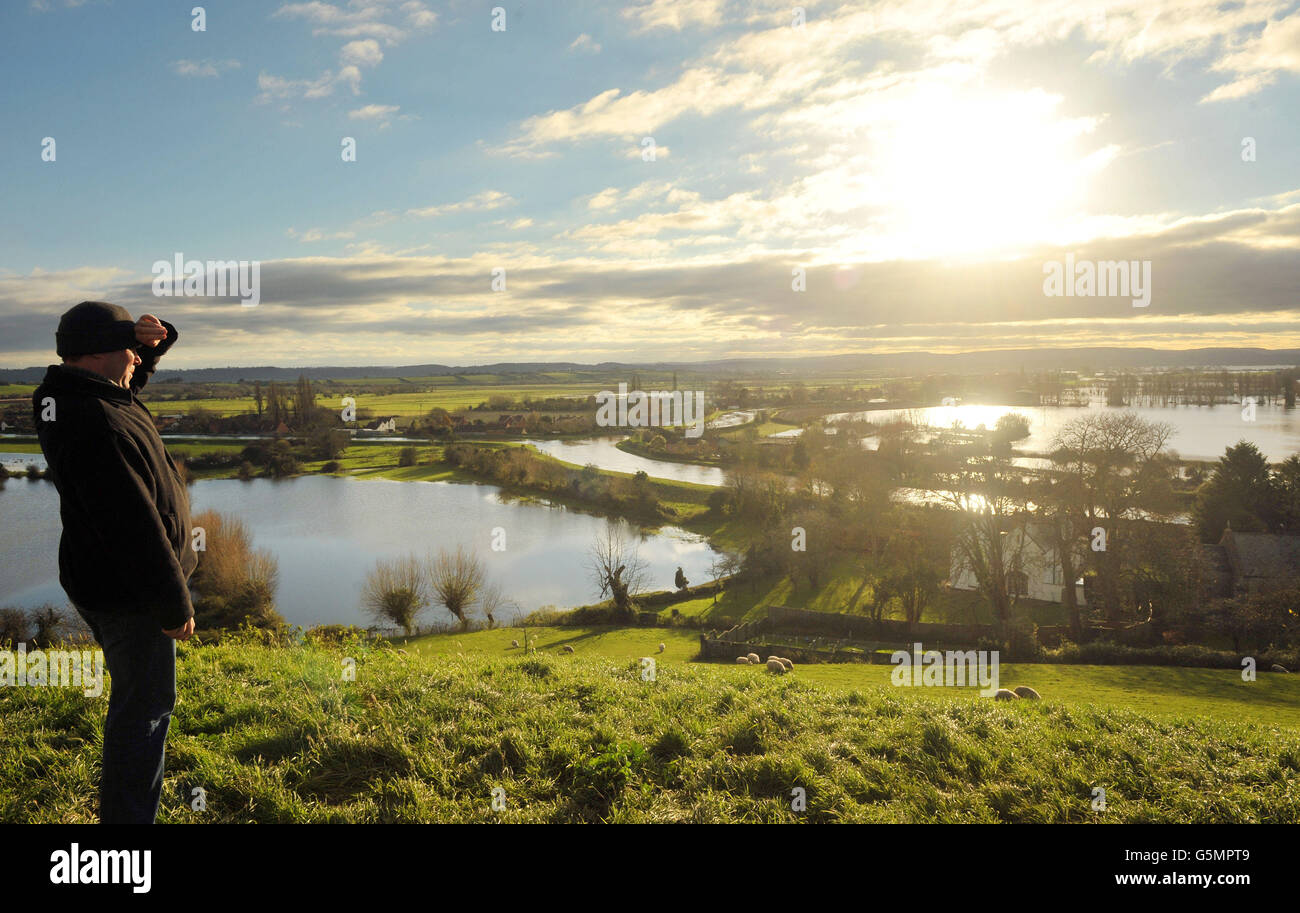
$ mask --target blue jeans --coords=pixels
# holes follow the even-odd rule
[[[102,823],[153,823],[159,806],[164,773],[164,745],[176,699],[175,641],[165,634],[150,614],[130,615],[94,611],[76,607],[91,629],[104,654],[104,660],[112,682],[103,739],[103,758],[100,788],[100,819]]]

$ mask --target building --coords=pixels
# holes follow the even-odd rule
[[[389,433],[387,434],[397,433],[397,415],[378,418],[365,425],[358,433],[364,436],[373,434],[375,435]]]
[[[1003,534],[1009,538],[1004,551],[1008,565],[1009,586],[1012,594],[1046,602],[1062,603],[1065,583],[1058,553],[1048,523],[1030,522],[1022,527]],[[955,548],[951,556],[950,586],[955,589],[975,590],[978,586],[974,572],[964,561]],[[1087,605],[1083,578],[1079,575],[1074,583],[1077,605],[1081,607]],[[1074,563],[1076,574],[1084,567],[1083,550],[1086,546],[1086,539],[1080,537]]]
[[[1241,597],[1267,591],[1300,585],[1300,536],[1234,531],[1229,524],[1217,545],[1202,547],[1207,571],[1209,595]]]

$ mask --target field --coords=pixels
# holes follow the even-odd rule
[[[1005,688],[1027,683],[1052,701],[1080,707],[1095,705],[1122,708],[1172,719],[1210,719],[1248,721],[1270,726],[1288,727],[1300,734],[1300,675],[1260,674],[1255,682],[1243,682],[1239,673],[1231,670],[1196,669],[1176,667],[1005,663],[1000,666],[1000,678]],[[528,629],[540,653],[558,655],[564,644],[572,645],[580,654],[622,663],[652,655],[659,664],[691,664],[698,650],[700,632],[678,629],[540,627]],[[509,656],[520,652],[510,647],[511,640],[523,641],[523,628],[512,627],[466,634],[430,635],[402,645],[413,653],[430,656],[483,654]],[[798,679],[836,690],[873,689],[897,691],[890,681],[893,666],[849,663],[801,665],[797,670]],[[912,689],[930,700],[973,700],[976,692],[967,688]],[[742,680],[756,670],[726,665],[696,664]],[[661,641],[667,647],[662,655],[656,651]]]
[[[555,397],[579,398],[593,395],[605,388],[594,384],[555,384],[450,386],[445,389],[403,391],[398,384],[392,393],[350,392],[344,383],[334,383],[322,390],[318,386],[317,405],[341,409],[343,396],[353,396],[357,410],[368,410],[375,416],[396,416],[408,418],[426,414],[436,406],[449,411],[473,407],[486,402],[490,396],[499,395],[515,400]],[[157,399],[146,395],[144,399],[156,415],[169,415],[201,408],[226,416],[256,413],[256,408],[252,395],[178,400]]]
[[[529,656],[366,645],[273,647],[238,643],[181,647],[178,673],[180,701],[173,719],[161,822],[588,821],[800,822],[1294,822],[1300,819],[1300,740],[1295,731],[1253,722],[1056,699],[1006,704],[960,696],[938,699],[897,689],[817,684],[802,666],[784,678],[749,669],[661,660],[654,681],[643,681],[639,659],[598,655],[579,633],[578,654]],[[93,820],[104,703],[73,688],[0,688],[0,822],[84,822]],[[1106,810],[1091,808],[1096,786],[1106,789]],[[205,810],[190,807],[194,788],[204,789]],[[344,680],[345,660],[355,661],[355,681]],[[658,641],[661,631],[638,631],[635,636]],[[791,808],[800,789],[807,807]]]

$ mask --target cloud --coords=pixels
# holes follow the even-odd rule
[[[359,74],[354,67],[345,67],[337,73],[327,71],[314,79],[293,80],[287,79],[263,72],[259,73],[258,80],[259,93],[254,100],[258,103],[266,103],[274,101],[284,101],[297,98],[314,99],[330,96],[339,84],[348,84],[352,86],[354,95],[358,93]]]
[[[410,0],[399,5],[385,0],[352,0],[345,8],[316,0],[310,2],[288,3],[280,7],[273,15],[277,17],[307,20],[313,25],[313,35],[330,35],[340,37],[378,39],[390,44],[399,43],[414,32],[427,31],[435,25],[438,17],[425,3]]]
[[[596,54],[601,51],[601,45],[593,40],[589,34],[582,33],[569,45],[568,50],[573,51],[578,51]]]
[[[285,232],[289,237],[304,243],[311,243],[330,240],[343,240],[350,239],[355,236],[354,232],[347,231],[328,233],[314,227],[302,233],[291,227]]]
[[[487,190],[459,202],[405,210],[407,216],[418,218],[435,218],[449,214],[474,211],[488,211],[516,203],[509,195],[496,190]]]
[[[748,354],[826,354],[851,351],[951,351],[1025,346],[1150,345],[1165,348],[1229,345],[1300,347],[1300,312],[1294,297],[1294,276],[1300,273],[1300,203],[1280,209],[1249,209],[1173,221],[1128,237],[1106,238],[1069,248],[1041,246],[1020,259],[953,264],[936,260],[836,261],[796,248],[711,257],[697,253],[664,261],[648,260],[640,242],[621,258],[595,259],[586,248],[572,258],[533,255],[525,244],[460,256],[395,256],[379,252],[261,261],[262,304],[251,310],[201,299],[153,298],[146,266],[135,272],[97,269],[0,275],[0,358],[10,364],[35,364],[48,356],[58,315],[74,302],[90,298],[120,302],[134,313],[152,311],[179,325],[183,343],[169,361],[178,367],[230,363],[232,351],[241,363],[365,363],[363,352],[383,352],[384,363],[497,361],[534,355],[544,359],[693,359]],[[1151,260],[1153,286],[1150,307],[1136,310],[1128,298],[1045,297],[1043,264],[1069,254],[1079,260]],[[506,267],[509,291],[491,292],[491,270]],[[807,269],[807,291],[791,291],[791,270]],[[305,242],[325,233],[313,228],[296,236]]]
[[[791,28],[787,8],[756,12],[748,21],[754,29],[718,40],[701,54],[683,62],[675,78],[662,87],[642,89],[607,88],[568,108],[555,109],[523,119],[511,140],[492,151],[523,158],[547,157],[551,145],[595,139],[646,135],[680,118],[712,116],[731,109],[760,111],[794,103],[799,106],[863,97],[865,84],[912,77],[916,71],[939,70],[977,85],[995,60],[1017,50],[1062,43],[1077,34],[1098,47],[1093,62],[1155,60],[1171,66],[1185,59],[1237,77],[1208,94],[1205,101],[1239,98],[1269,85],[1279,72],[1300,72],[1300,16],[1285,16],[1290,0],[1249,0],[1231,5],[1209,0],[1115,0],[1085,9],[1071,3],[1041,3],[1028,8],[1019,0],[885,0],[867,7],[852,2],[823,13],[814,9],[803,27]],[[718,0],[658,0],[626,9],[623,15],[644,29],[720,24],[739,17]],[[888,56],[867,49],[888,41]]]
[[[721,21],[725,0],[651,0],[629,6],[622,11],[624,18],[631,20],[636,31],[649,31],[659,29],[678,31],[690,26],[717,26]]]
[[[171,68],[177,75],[189,77],[217,77],[222,72],[227,72],[240,67],[240,62],[236,60],[213,61],[209,60],[197,61],[181,59],[174,61],[170,64]]]
[[[340,58],[343,63],[361,66],[377,66],[382,60],[384,56],[377,40],[372,39],[350,41],[340,50]]]
[[[360,108],[349,111],[348,118],[356,120],[386,120],[399,111],[401,106],[370,104]]]

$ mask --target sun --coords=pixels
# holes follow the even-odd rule
[[[887,131],[887,144],[878,160],[883,184],[891,189],[890,221],[902,256],[946,256],[1008,254],[1047,243],[1059,243],[1087,202],[1093,176],[1115,154],[1111,147],[1089,152],[1084,143],[1099,121],[1093,117],[1064,117],[1058,112],[1062,98],[1039,90],[995,93],[963,92],[936,86],[916,94]]]

